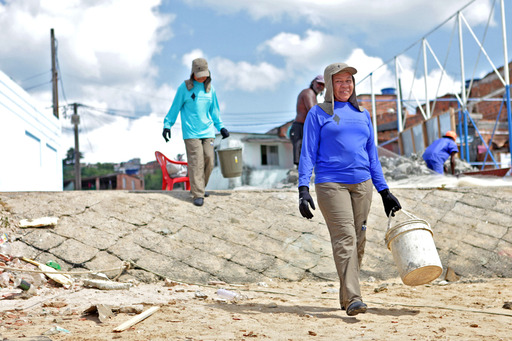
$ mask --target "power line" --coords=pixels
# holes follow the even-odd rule
[[[48,71],[45,71],[41,73],[31,76],[20,81],[22,83],[26,81],[30,80],[34,78],[41,77],[39,76],[45,75],[49,73],[51,74],[51,70],[46,70]]]
[[[121,109],[106,109],[93,107],[88,105],[80,104],[80,106],[88,109],[91,110],[103,113],[108,115],[126,118],[129,119],[138,119],[142,117],[143,116],[151,114],[149,113],[151,112],[132,111]],[[122,115],[122,113],[128,113],[137,115],[139,116],[130,116]]]
[[[96,82],[90,79],[86,79],[81,77],[70,74],[66,74],[67,77],[75,78],[80,80],[98,84],[102,86],[103,87],[117,90],[125,92],[129,92],[145,96],[149,98],[151,98],[163,101],[169,102],[171,98],[163,98],[154,96],[150,94],[133,90],[129,89],[125,89],[109,86],[101,82]]]
[[[24,90],[28,92],[29,91],[35,88],[45,85],[47,85],[47,84],[52,82],[51,79],[50,81],[46,81],[46,82],[35,85],[24,89]]]
[[[58,39],[56,39],[56,60],[57,68],[59,76],[58,78],[60,81],[60,83],[62,91],[62,95],[67,105],[68,102],[65,94],[63,80],[61,71],[60,66],[58,55]]]

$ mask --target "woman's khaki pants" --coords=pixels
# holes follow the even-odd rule
[[[187,154],[188,172],[191,188],[191,193],[194,199],[199,198],[204,198],[205,189],[214,166],[214,138],[207,138],[203,139],[184,139]]]
[[[341,307],[346,309],[351,303],[362,300],[359,281],[359,276],[366,240],[366,223],[370,209],[373,191],[373,185],[371,180],[357,184],[321,183],[315,185],[318,204],[329,230],[333,252],[333,256],[340,282],[340,301]]]

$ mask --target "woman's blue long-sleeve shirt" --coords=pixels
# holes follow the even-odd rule
[[[198,82],[194,80],[194,85],[192,89],[188,91],[185,81],[180,85],[175,96],[172,104],[164,120],[164,128],[170,128],[175,124],[178,115],[181,111],[181,119],[183,139],[191,139],[214,138],[215,134],[214,126],[219,132],[224,126],[220,118],[219,107],[215,90],[212,85],[209,92],[205,92],[203,83]]]
[[[309,111],[304,126],[303,141],[299,165],[299,186],[309,186],[313,168],[315,172],[315,183],[334,182],[348,184],[356,184],[371,179],[378,192],[388,188],[382,170],[374,140],[374,135],[370,116],[367,110],[361,112],[357,110],[348,102],[335,102],[334,112],[331,117],[317,105]]]

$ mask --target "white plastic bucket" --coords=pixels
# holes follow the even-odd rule
[[[388,248],[392,253],[394,261],[398,269],[401,278],[404,284],[412,286],[420,285],[428,283],[434,280],[440,276],[442,272],[442,266],[433,238],[433,232],[428,222],[422,219],[416,217],[406,212],[402,209],[403,212],[413,219],[400,223],[391,228],[391,216],[385,238],[386,244]]]

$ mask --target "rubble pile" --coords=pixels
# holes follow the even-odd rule
[[[33,266],[22,261],[18,258],[12,258],[4,253],[0,253],[0,288],[5,288],[5,291],[0,289],[2,293],[2,300],[9,297],[14,298],[14,297],[27,298],[37,294],[37,289],[42,287],[48,284],[48,281],[44,275],[40,273],[34,273],[28,272],[29,271],[38,270]],[[6,270],[5,268],[19,269],[20,271],[13,272],[15,271]],[[22,271],[27,269],[27,272]]]
[[[379,153],[382,155],[379,157],[386,180],[391,181],[395,181],[415,178],[421,176],[428,176],[430,175],[437,176],[438,174],[427,167],[425,162],[420,155],[412,154],[408,157],[401,156],[380,148]],[[277,187],[291,187],[298,184],[298,171],[296,167],[290,169],[285,180]],[[458,158],[456,158],[455,165],[455,174],[479,170],[465,161]],[[450,170],[451,166],[449,160],[445,164],[445,169]],[[314,182],[314,173],[311,181]]]

